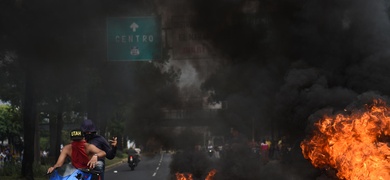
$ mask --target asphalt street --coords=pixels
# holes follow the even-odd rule
[[[106,168],[105,175],[105,180],[126,180],[130,179],[135,180],[166,180],[170,179],[169,170],[169,165],[171,161],[171,153],[162,153],[156,155],[152,157],[145,157],[141,156],[141,161],[133,172],[127,164],[127,160],[117,164],[111,166]]]

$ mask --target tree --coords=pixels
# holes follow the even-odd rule
[[[21,105],[22,114],[23,120],[25,147],[28,147],[30,151],[25,151],[22,166],[22,176],[28,179],[33,179],[33,173],[32,169],[34,160],[34,150],[30,148],[34,146],[35,129],[37,108],[38,103],[47,102],[59,100],[56,111],[60,114],[63,109],[67,93],[74,82],[81,82],[74,79],[78,76],[75,69],[82,66],[75,65],[80,62],[83,53],[80,52],[83,44],[78,41],[82,36],[82,32],[78,32],[73,29],[84,23],[80,23],[83,19],[78,17],[82,11],[74,7],[86,8],[83,6],[75,6],[76,1],[67,2],[25,1],[17,1],[9,0],[1,2],[1,19],[2,27],[7,27],[2,29],[1,34],[2,40],[0,44],[2,57],[2,62],[11,62],[5,67],[8,71],[3,71],[6,76],[2,76],[3,86],[7,87],[1,93],[1,97]],[[51,82],[61,82],[59,83],[49,83]],[[10,55],[16,54],[10,58]],[[6,61],[9,59],[13,61]]]
[[[158,62],[152,63],[145,62],[139,63],[129,63],[130,68],[118,72],[127,72],[127,77],[115,72],[115,68],[122,67],[122,64],[110,65],[105,61],[105,42],[104,25],[107,14],[117,16],[118,12],[127,14],[130,10],[122,3],[127,3],[135,10],[135,14],[146,13],[153,14],[154,9],[149,7],[146,1],[136,1],[128,2],[120,1],[110,2],[103,0],[94,2],[93,8],[87,1],[72,0],[68,1],[24,1],[6,0],[0,2],[1,26],[6,28],[0,29],[0,68],[6,71],[1,71],[0,83],[1,82],[0,99],[12,101],[13,105],[20,105],[23,121],[25,147],[30,149],[34,144],[38,110],[57,114],[53,128],[58,134],[54,137],[60,137],[64,113],[75,110],[81,113],[88,112],[88,116],[92,116],[99,127],[105,127],[106,120],[115,114],[115,110],[124,105],[140,105],[144,108],[151,104],[152,111],[157,113],[163,102],[154,103],[151,98],[163,95],[167,100],[171,100],[177,90],[174,84],[175,71],[163,71],[162,66],[168,58]],[[25,151],[22,166],[22,176],[28,179],[33,179],[33,168],[35,150]],[[145,83],[141,82],[150,74],[142,74],[150,72],[153,77]],[[153,116],[148,118],[148,122],[157,121],[153,117],[159,117],[153,112]],[[129,86],[130,80],[134,80],[135,85]],[[140,67],[144,71],[136,71]],[[147,99],[148,105],[142,98]],[[107,9],[114,9],[108,13]],[[60,143],[58,138],[55,143]],[[147,114],[144,110],[141,114]],[[145,120],[136,118],[139,121]]]
[[[0,141],[8,140],[8,142],[12,144],[13,142],[14,137],[18,137],[21,133],[22,128],[21,113],[19,108],[11,106],[12,105],[0,105]]]

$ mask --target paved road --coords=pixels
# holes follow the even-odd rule
[[[169,165],[171,161],[171,154],[167,153],[163,153],[153,156],[155,157],[142,157],[141,161],[135,169],[134,171],[131,171],[126,162],[107,168],[105,174],[105,179],[108,180],[129,180],[127,179],[136,180],[169,180]]]

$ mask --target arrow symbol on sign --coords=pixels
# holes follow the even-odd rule
[[[137,25],[139,24],[137,24],[133,22],[130,26],[130,27],[133,31],[134,33],[139,26]]]

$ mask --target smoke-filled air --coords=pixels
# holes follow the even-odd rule
[[[390,34],[388,1],[339,0],[335,1],[311,0],[281,0],[277,1],[261,0],[245,1],[225,0],[213,1],[198,0],[185,3],[172,4],[189,9],[173,8],[173,14],[189,11],[192,31],[204,34],[206,41],[205,45],[218,57],[201,61],[204,65],[199,67],[199,61],[188,60],[199,74],[199,80],[203,81],[201,88],[210,92],[209,102],[223,102],[228,104],[228,110],[221,121],[222,126],[238,128],[249,139],[261,140],[260,137],[272,136],[273,140],[284,136],[291,138],[292,156],[289,165],[281,164],[264,166],[260,171],[245,172],[251,168],[243,168],[236,172],[229,167],[231,162],[221,165],[222,172],[216,176],[222,179],[280,179],[374,179],[380,177],[375,174],[369,178],[353,172],[349,175],[340,175],[344,169],[352,168],[348,162],[338,161],[339,156],[332,162],[321,162],[321,166],[315,165],[316,171],[306,164],[307,155],[303,158],[302,151],[313,150],[309,148],[300,148],[300,142],[305,138],[309,139],[316,130],[315,124],[329,114],[346,113],[346,109],[353,104],[374,104],[378,99],[386,101],[389,90],[389,70],[390,66],[389,40]],[[245,153],[230,156],[238,156],[236,163],[251,164],[245,157]],[[381,130],[371,143],[379,142],[378,135],[387,136],[387,130]],[[328,153],[312,151],[326,158],[330,158]],[[369,175],[370,169],[356,170]],[[208,67],[207,76],[204,76],[204,66]],[[251,134],[254,126],[256,135]],[[388,140],[385,146],[388,152]],[[341,167],[343,163],[348,167]]]
[[[260,179],[279,180],[388,179],[390,166],[388,158],[390,150],[389,112],[390,74],[390,0],[137,0],[131,1],[119,0],[41,1],[7,0],[0,3],[0,105],[9,105],[20,112],[18,129],[5,136],[0,120],[0,140],[17,139],[24,142],[12,148],[16,155],[24,152],[22,176],[31,178],[33,160],[40,148],[47,148],[50,157],[55,160],[60,154],[60,144],[65,144],[63,133],[78,125],[85,119],[92,119],[100,134],[109,138],[118,137],[118,150],[126,152],[131,144],[150,156],[142,160],[136,170],[163,152],[167,154],[165,158],[171,157],[167,170],[155,171],[153,175],[166,171],[169,180],[255,180]],[[39,142],[45,145],[36,146],[34,136],[47,138]],[[160,164],[165,162],[162,154]]]

